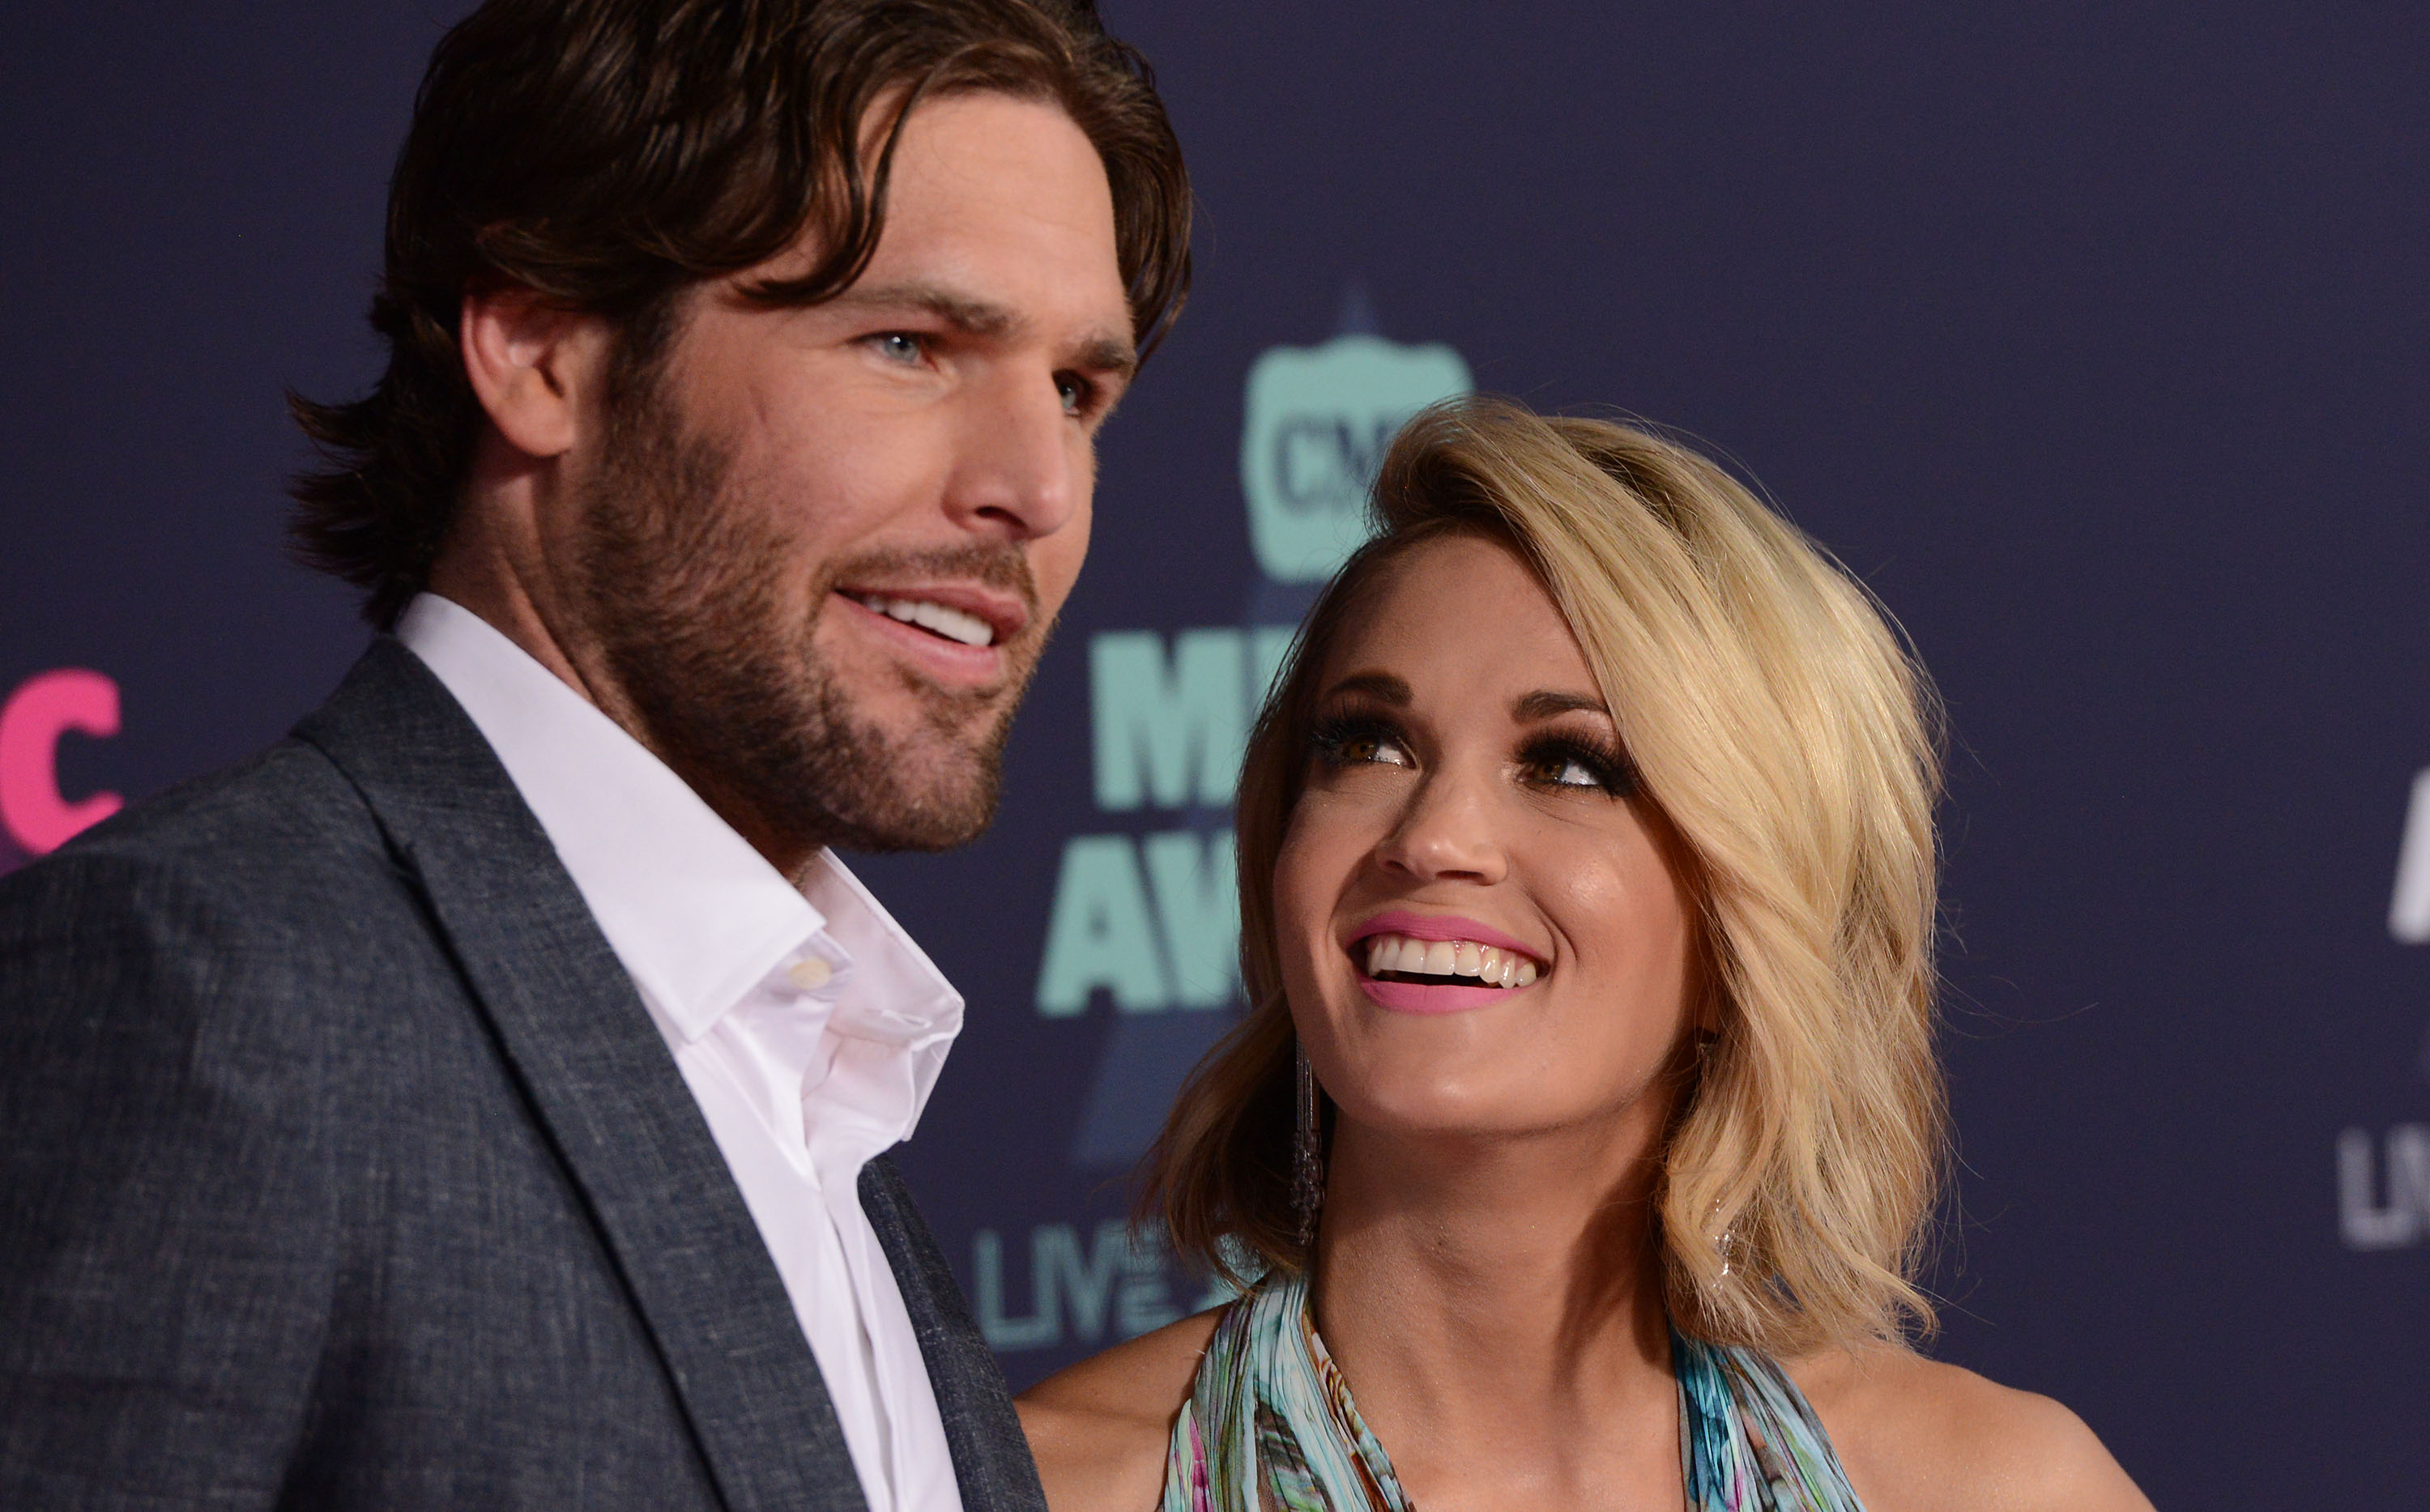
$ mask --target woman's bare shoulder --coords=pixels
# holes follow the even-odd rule
[[[1023,1392],[1014,1402],[1040,1471],[1051,1512],[1151,1512],[1160,1497],[1170,1436],[1223,1309],[1217,1308],[1177,1321],[1071,1366]]]
[[[2057,1401],[1997,1385],[1971,1371],[1900,1350],[1878,1346],[1821,1354],[1789,1363],[1789,1372],[1822,1420],[1856,1492],[1872,1512],[2150,1512],[2151,1505],[2084,1421]]]

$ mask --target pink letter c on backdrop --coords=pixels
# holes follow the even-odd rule
[[[76,834],[116,812],[124,804],[117,792],[99,792],[71,804],[58,790],[56,756],[59,737],[68,730],[101,739],[117,735],[120,728],[120,694],[115,681],[100,673],[80,669],[59,669],[37,675],[19,687],[0,709],[0,823],[19,846],[35,856],[50,853]]]

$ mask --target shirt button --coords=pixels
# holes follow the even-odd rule
[[[786,974],[792,983],[804,990],[815,991],[827,986],[834,974],[831,964],[819,956],[809,956],[787,968]]]

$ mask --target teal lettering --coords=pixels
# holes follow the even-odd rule
[[[1118,1009],[1132,1013],[1167,1007],[1173,996],[1157,941],[1136,849],[1128,836],[1075,836],[1067,841],[1050,922],[1037,994],[1038,1011],[1046,1018],[1069,1017],[1082,1013],[1093,989],[1107,989]]]
[[[1237,996],[1240,921],[1232,831],[1210,835],[1185,830],[1148,836],[1142,843],[1145,864],[1162,926],[1175,1005],[1188,1008],[1220,1007]]]
[[[1131,810],[1152,801],[1157,807],[1221,806],[1232,802],[1245,734],[1247,707],[1241,632],[1215,627],[1178,631],[1168,662],[1161,637],[1154,631],[1101,632],[1090,642],[1095,800],[1107,811]]]
[[[1006,1352],[1060,1345],[1068,1337],[1087,1344],[1103,1340],[1110,1320],[1118,1338],[1129,1338],[1179,1320],[1182,1311],[1173,1303],[1162,1245],[1134,1236],[1125,1224],[1110,1220],[1098,1224],[1084,1254],[1076,1228],[1062,1222],[1033,1228],[1030,1241],[1031,1312],[1020,1317],[1006,1316],[1003,1244],[994,1230],[979,1229],[974,1238],[976,1303],[982,1333],[990,1347]]]
[[[1098,1225],[1090,1253],[1083,1257],[1075,1229],[1059,1223],[1040,1228],[1034,1236],[1034,1277],[1040,1290],[1056,1292],[1068,1304],[1071,1331],[1083,1342],[1095,1343],[1102,1338],[1117,1277],[1129,1246],[1124,1225],[1111,1220]]]
[[[974,1238],[976,1304],[983,1336],[990,1348],[1010,1351],[1043,1347],[1059,1341],[1062,1328],[1055,1291],[1039,1287],[1037,1267],[1033,1264],[1032,1288],[1035,1310],[1027,1317],[1008,1318],[1005,1313],[1002,1242],[995,1231],[980,1229]]]
[[[2401,1125],[2389,1130],[2385,1140],[2386,1205],[2377,1202],[2373,1142],[2366,1129],[2349,1128],[2339,1136],[2338,1155],[2341,1234],[2347,1248],[2365,1251],[2399,1248],[2415,1243],[2430,1231],[2430,1126]]]

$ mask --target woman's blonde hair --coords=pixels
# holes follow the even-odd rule
[[[1945,1092],[1933,1044],[1939,730],[1930,685],[1863,587],[1720,467],[1672,440],[1604,420],[1540,416],[1509,401],[1472,397],[1424,410],[1399,433],[1373,495],[1381,533],[1355,555],[1314,606],[1256,725],[1245,756],[1237,817],[1246,1019],[1192,1073],[1146,1162],[1140,1202],[1184,1255],[1231,1274],[1306,1264],[1290,1205],[1294,1038],[1278,966],[1273,889],[1275,859],[1307,771],[1318,682],[1331,648],[1390,561],[1446,533],[1481,534],[1507,544],[1539,576],[1582,648],[1651,803],[1678,839],[1701,914],[1702,971],[1714,997],[1716,1037],[1701,1052],[1661,1152],[1659,1204],[1669,1310],[1683,1332],[1781,1354],[1931,1328],[1932,1307],[1911,1279],[1946,1157]]]

